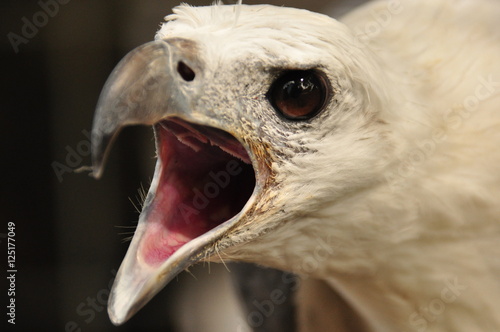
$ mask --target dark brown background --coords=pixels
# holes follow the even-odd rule
[[[2,40],[0,54],[2,93],[0,120],[2,168],[1,176],[0,227],[1,271],[7,271],[6,224],[13,221],[16,225],[16,266],[18,270],[16,284],[16,328],[7,330],[28,331],[63,331],[75,324],[83,331],[137,331],[174,331],[176,301],[187,282],[184,274],[171,284],[131,321],[122,327],[113,327],[101,302],[106,299],[108,285],[128,246],[123,240],[130,229],[116,226],[133,226],[139,217],[128,197],[137,202],[137,189],[142,185],[147,189],[154,165],[152,136],[149,128],[131,128],[124,131],[114,148],[102,180],[96,181],[83,174],[64,173],[57,176],[53,166],[72,168],[90,164],[86,131],[90,131],[94,108],[102,86],[116,63],[131,49],[152,39],[162,20],[179,1],[165,0],[66,0],[38,31],[31,31],[33,36],[15,52],[8,38],[8,33],[23,34],[24,17],[31,22],[43,9],[38,1],[2,0],[0,6]],[[330,11],[335,1],[275,0],[267,3],[305,8],[316,11]],[[197,268],[197,278],[217,278],[217,273],[208,276],[205,268]],[[191,5],[209,5],[211,0],[189,0]],[[3,326],[7,319],[5,308],[0,312]],[[217,302],[213,299],[207,306],[217,309]],[[77,151],[69,160],[68,151]],[[360,1],[343,1],[349,5]],[[246,0],[247,4],[263,2]],[[41,0],[46,4],[55,0]],[[6,285],[0,292],[6,294]],[[198,318],[193,311],[193,321]],[[8,305],[5,299],[1,307]]]

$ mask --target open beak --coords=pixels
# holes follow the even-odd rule
[[[193,42],[178,38],[147,43],[130,52],[118,65],[106,83],[97,106],[92,133],[93,175],[97,178],[102,175],[104,163],[112,142],[124,126],[138,124],[154,125],[158,158],[154,176],[140,216],[138,226],[125,258],[119,270],[110,295],[108,310],[112,322],[117,325],[124,323],[143,306],[177,274],[191,265],[214,254],[217,241],[230,231],[252,205],[257,187],[251,149],[222,125],[218,126],[213,118],[203,117],[202,110],[193,111],[193,102],[202,89],[195,88],[203,85],[203,64],[199,59],[197,47]]]

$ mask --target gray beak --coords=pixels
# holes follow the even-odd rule
[[[194,72],[191,68],[200,69],[191,56],[194,49],[192,42],[180,39],[173,39],[168,41],[154,41],[141,46],[130,52],[116,67],[106,82],[97,105],[92,132],[92,152],[93,176],[98,179],[102,174],[104,165],[112,143],[124,126],[140,124],[145,125],[153,125],[165,117],[179,115],[189,112],[189,105],[182,84],[194,78]],[[139,248],[148,225],[148,205],[151,201],[158,183],[152,183],[135,235],[118,273],[110,296],[108,310],[113,324],[121,324],[129,318],[138,310],[175,275],[190,264],[189,255],[175,255],[166,264],[168,268],[149,266],[140,259]]]
[[[117,66],[106,83],[98,103],[92,131],[92,146],[93,176],[97,178],[101,176],[108,152],[113,141],[123,126],[139,124],[155,126],[158,143],[164,135],[172,135],[158,123],[168,121],[175,126],[171,118],[204,123],[215,118],[205,115],[203,111],[194,113],[193,100],[196,100],[203,89],[203,67],[196,44],[189,40],[174,38],[166,40],[151,42],[137,48],[129,53]],[[179,205],[174,195],[161,185],[163,176],[175,163],[163,163],[161,155],[166,154],[172,158],[172,152],[166,148],[160,149],[154,177],[141,213],[135,234],[116,277],[109,299],[108,310],[110,318],[116,326],[124,323],[180,272],[213,251],[213,244],[225,234],[238,221],[243,210],[215,224],[206,224],[210,229],[187,237],[168,228],[165,220],[175,218],[175,212],[165,210],[165,206],[174,206]],[[189,133],[189,138],[196,138],[197,145],[208,137],[201,125],[195,128],[185,122],[183,127],[176,127],[184,134]],[[154,256],[166,246],[170,245],[170,240],[184,243],[161,259],[153,262],[148,257]],[[227,136],[210,129],[211,142],[223,142],[237,147],[236,139],[230,140]],[[187,164],[196,164],[187,153],[179,153]],[[235,155],[246,155],[246,151],[240,153],[230,147],[234,153],[227,165],[233,165]],[[247,155],[246,162],[240,162],[242,169],[252,169]],[[176,136],[168,136],[173,145],[180,144]],[[182,193],[188,195],[192,190],[189,183]],[[234,186],[240,191],[240,186]]]

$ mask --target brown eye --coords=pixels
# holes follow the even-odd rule
[[[274,108],[284,117],[291,120],[307,120],[319,113],[325,105],[328,93],[326,79],[319,73],[313,70],[292,70],[284,73],[273,83],[269,92],[268,97]]]

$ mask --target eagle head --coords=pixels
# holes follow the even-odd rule
[[[118,325],[127,320],[176,275],[193,264],[203,260],[217,261],[223,257],[292,269],[278,252],[273,255],[270,248],[287,250],[287,239],[300,241],[301,231],[308,216],[379,183],[388,156],[392,151],[391,137],[386,128],[385,73],[372,55],[348,28],[327,16],[303,10],[265,5],[217,5],[197,8],[183,5],[174,9],[152,41],[133,50],[118,64],[106,83],[98,103],[92,133],[94,177],[100,177],[110,145],[123,126],[140,124],[153,126],[156,140],[157,160],[156,167],[135,234],[117,276],[110,296],[109,311],[112,321]]]

